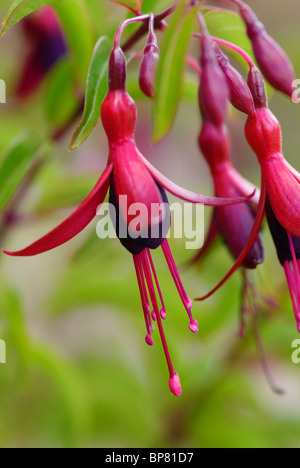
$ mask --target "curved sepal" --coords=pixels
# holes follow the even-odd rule
[[[71,215],[57,227],[47,234],[29,246],[21,250],[13,252],[3,251],[5,254],[13,256],[33,256],[53,249],[65,243],[70,240],[82,231],[91,221],[96,215],[97,208],[104,200],[108,190],[113,166],[110,163],[105,170],[94,188],[87,197]]]

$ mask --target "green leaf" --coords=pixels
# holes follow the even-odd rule
[[[40,142],[32,134],[22,133],[13,140],[9,146],[5,155],[1,160],[0,175],[0,210],[1,212],[10,199],[30,168],[40,146]]]
[[[76,131],[73,136],[70,146],[70,150],[78,149],[87,138],[97,123],[100,117],[100,107],[107,90],[107,77],[108,57],[110,49],[111,48],[108,39],[105,37],[101,37],[98,41],[95,47],[91,62],[87,80],[85,100],[85,107],[82,119]]]
[[[182,93],[184,69],[185,69],[185,58],[193,29],[198,8],[195,6],[185,13],[186,3],[182,2],[177,8],[168,28],[165,33],[164,39],[162,44],[156,79],[156,97],[153,110],[153,134],[152,139],[156,142],[163,138],[171,128],[173,122],[175,118],[180,98]]]
[[[134,12],[139,12],[141,9],[142,4],[142,0],[110,0],[123,6]]]
[[[74,71],[76,76],[82,83],[85,82],[93,49],[95,42],[93,31],[93,25],[87,7],[83,0],[65,0],[57,4],[54,7],[58,15],[64,31],[70,50],[73,61]]]
[[[68,59],[63,59],[51,70],[48,78],[48,82],[46,100],[45,104],[46,108],[46,116],[49,122],[58,126],[68,122],[75,112],[78,107],[78,100],[75,95],[71,64]]]
[[[23,18],[38,9],[46,5],[48,5],[63,1],[64,0],[16,0],[12,2],[12,3],[2,23],[0,31],[0,37],[4,35],[7,31],[9,29]]]

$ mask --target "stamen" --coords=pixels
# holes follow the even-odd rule
[[[300,331],[300,280],[299,265],[299,261],[296,257],[296,255],[293,240],[291,234],[287,232],[292,259],[293,270],[289,261],[287,269],[285,267],[285,272],[288,271],[287,279],[288,281],[290,291],[293,291],[293,297],[291,294],[293,305],[298,330]],[[292,298],[295,298],[295,303]]]
[[[161,290],[159,284],[157,275],[155,269],[153,261],[151,255],[150,250],[147,248],[146,250],[148,258],[151,268],[152,272],[156,285],[157,289],[160,299],[162,307],[160,311],[161,318],[164,320],[166,319],[166,310]],[[153,320],[155,321],[155,314],[156,313],[152,313],[152,319],[153,317],[154,314],[154,318]]]
[[[162,248],[170,271],[177,289],[183,304],[186,310],[190,320],[189,326],[190,330],[194,333],[198,333],[198,325],[197,321],[193,319],[191,309],[193,304],[191,299],[187,295],[183,285],[180,278],[177,268],[170,249],[167,239],[165,239],[162,244]]]
[[[147,253],[145,250],[140,254],[142,261],[142,265],[150,297],[156,316],[157,322],[162,344],[166,359],[170,375],[169,384],[170,389],[172,393],[176,396],[180,396],[180,385],[178,376],[174,369],[166,340],[161,319],[158,306],[152,277]]]
[[[291,234],[288,231],[287,234],[289,241],[290,249],[291,251],[293,264],[296,282],[298,286],[299,288],[300,286],[300,278],[298,261],[297,260],[294,246]]]
[[[254,335],[258,356],[266,379],[270,387],[273,392],[279,395],[283,395],[285,393],[284,390],[277,385],[274,379],[268,364],[264,347],[263,341],[260,333],[259,324],[258,309],[257,304],[255,298],[256,294],[254,290],[253,286],[247,274],[247,270],[244,270],[243,277],[244,300],[248,302],[249,306],[248,310],[251,316],[252,320],[252,327]]]
[[[150,346],[153,346],[153,340],[151,334],[153,330],[153,326],[151,322],[150,311],[150,306],[145,282],[144,277],[142,265],[141,254],[137,255],[133,255],[133,257],[139,288],[144,315],[147,332],[145,339],[146,343]]]
[[[299,291],[299,287],[297,290],[297,287],[291,266],[289,261],[285,261],[283,265],[288,285],[291,299],[298,330],[300,333],[300,310]]]
[[[245,336],[246,322],[246,316],[249,312],[249,308],[246,305],[246,273],[244,268],[241,269],[242,275],[242,282],[241,299],[240,320],[239,338],[243,338]]]

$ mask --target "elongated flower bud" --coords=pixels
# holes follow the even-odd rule
[[[248,85],[252,94],[254,102],[256,108],[262,108],[268,106],[268,100],[265,83],[260,71],[254,66],[250,68],[248,76]]]
[[[295,78],[293,67],[288,57],[284,51],[275,40],[268,35],[263,24],[258,19],[249,6],[241,2],[239,6],[242,17],[247,27],[247,33],[252,43],[254,53],[259,66],[267,80],[274,88],[286,94],[291,97],[294,90],[292,84]]]
[[[228,87],[225,77],[219,66],[214,53],[211,41],[207,33],[203,31],[201,41],[202,45],[201,66],[202,71],[199,92],[199,99],[200,109],[204,120],[210,121],[216,125],[221,125],[225,122],[227,115],[227,109]]]
[[[115,47],[112,51],[110,55],[109,62],[109,70],[108,74],[109,88],[110,91],[117,90],[125,90],[126,82],[126,62],[124,53],[120,47]]]
[[[146,46],[144,50],[144,55],[140,66],[139,77],[139,82],[140,88],[145,95],[152,98],[154,97],[154,87],[156,70],[159,58],[157,40],[155,34],[151,32],[148,37]]]
[[[234,107],[240,111],[245,113],[248,115],[252,115],[255,113],[255,109],[252,95],[246,82],[239,72],[231,65],[228,59],[217,45],[218,44],[214,44],[214,50],[216,54],[219,65],[224,74],[226,78],[229,91],[229,100]]]

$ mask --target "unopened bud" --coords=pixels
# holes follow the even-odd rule
[[[263,24],[258,19],[249,6],[242,3],[239,7],[242,17],[247,27],[247,33],[252,43],[254,54],[258,64],[263,74],[269,83],[276,89],[286,94],[291,97],[293,92],[292,84],[295,78],[294,69],[288,57],[284,51],[275,40],[268,35]]]
[[[268,103],[268,99],[264,80],[258,68],[254,66],[250,68],[248,76],[248,85],[252,94],[255,106],[257,108],[267,107]]]
[[[159,58],[157,42],[156,37],[154,33],[150,33],[148,37],[147,43],[145,48],[143,58],[140,67],[139,78],[139,82],[140,88],[145,95],[149,97],[154,97],[154,86],[156,71],[157,66]]]
[[[214,48],[217,58],[219,65],[225,76],[227,83],[229,91],[229,100],[234,107],[240,111],[245,113],[248,115],[252,115],[255,113],[255,109],[253,99],[249,87],[241,75],[230,63],[227,57],[223,53],[219,47],[214,43]]]
[[[124,54],[120,47],[115,47],[112,51],[110,55],[109,62],[109,74],[108,72],[109,80],[109,91],[118,90],[125,90],[126,80],[126,62]]]
[[[227,109],[228,87],[225,77],[219,66],[214,53],[211,40],[207,34],[203,31],[202,38],[202,44],[201,67],[202,70],[201,79],[199,90],[199,99],[200,109],[204,120],[209,121],[217,125],[221,125],[225,122],[227,115]]]

